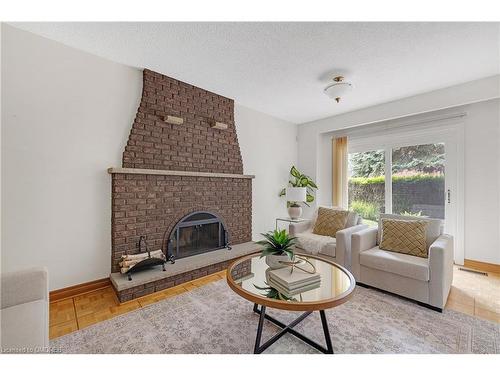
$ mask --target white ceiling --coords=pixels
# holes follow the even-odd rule
[[[237,103],[294,123],[301,123],[493,75],[500,73],[500,23],[296,23],[15,23],[14,26],[24,29],[123,64],[153,70],[234,99]],[[322,93],[332,69],[344,71],[356,88],[339,105]]]

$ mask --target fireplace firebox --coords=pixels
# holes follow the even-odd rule
[[[172,257],[171,259],[179,259],[224,248],[231,249],[229,245],[229,235],[222,220],[216,215],[210,212],[202,211],[198,211],[189,214],[179,221],[170,233],[167,242],[167,258]]]

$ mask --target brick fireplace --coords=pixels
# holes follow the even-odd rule
[[[191,213],[200,211],[213,213],[223,222],[231,246],[251,242],[252,198],[252,176],[243,175],[243,165],[234,122],[234,101],[230,99],[149,70],[144,70],[142,98],[122,157],[122,168],[109,168],[112,178],[112,234],[111,271],[117,281],[113,283],[121,301],[127,300],[171,286],[206,273],[215,272],[227,263],[227,259],[218,265],[210,264],[190,270],[184,265],[178,281],[167,269],[165,276],[159,270],[154,283],[125,287],[119,277],[121,255],[137,253],[140,236],[145,236],[150,249],[166,249],[171,232],[178,222]]]

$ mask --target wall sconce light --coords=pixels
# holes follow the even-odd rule
[[[177,117],[168,115],[164,117],[164,121],[171,124],[178,125],[182,125],[184,120],[180,117]]]
[[[211,128],[222,130],[227,130],[228,128],[228,124],[222,123],[223,122],[218,122],[214,121],[211,125]]]

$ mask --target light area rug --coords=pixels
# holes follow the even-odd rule
[[[65,353],[252,353],[259,316],[252,311],[253,304],[237,295],[221,280],[191,291],[52,340],[51,346]],[[344,304],[326,311],[335,353],[500,353],[500,324],[484,320],[449,310],[439,313],[418,305],[413,302],[375,290],[357,287],[352,298]],[[287,334],[267,349],[264,353],[318,353],[317,351],[293,336]],[[319,342],[325,342],[318,312],[314,312],[297,326],[297,330]],[[267,309],[268,313],[285,322],[291,321],[301,313]],[[262,342],[278,332],[278,328],[266,320]]]

